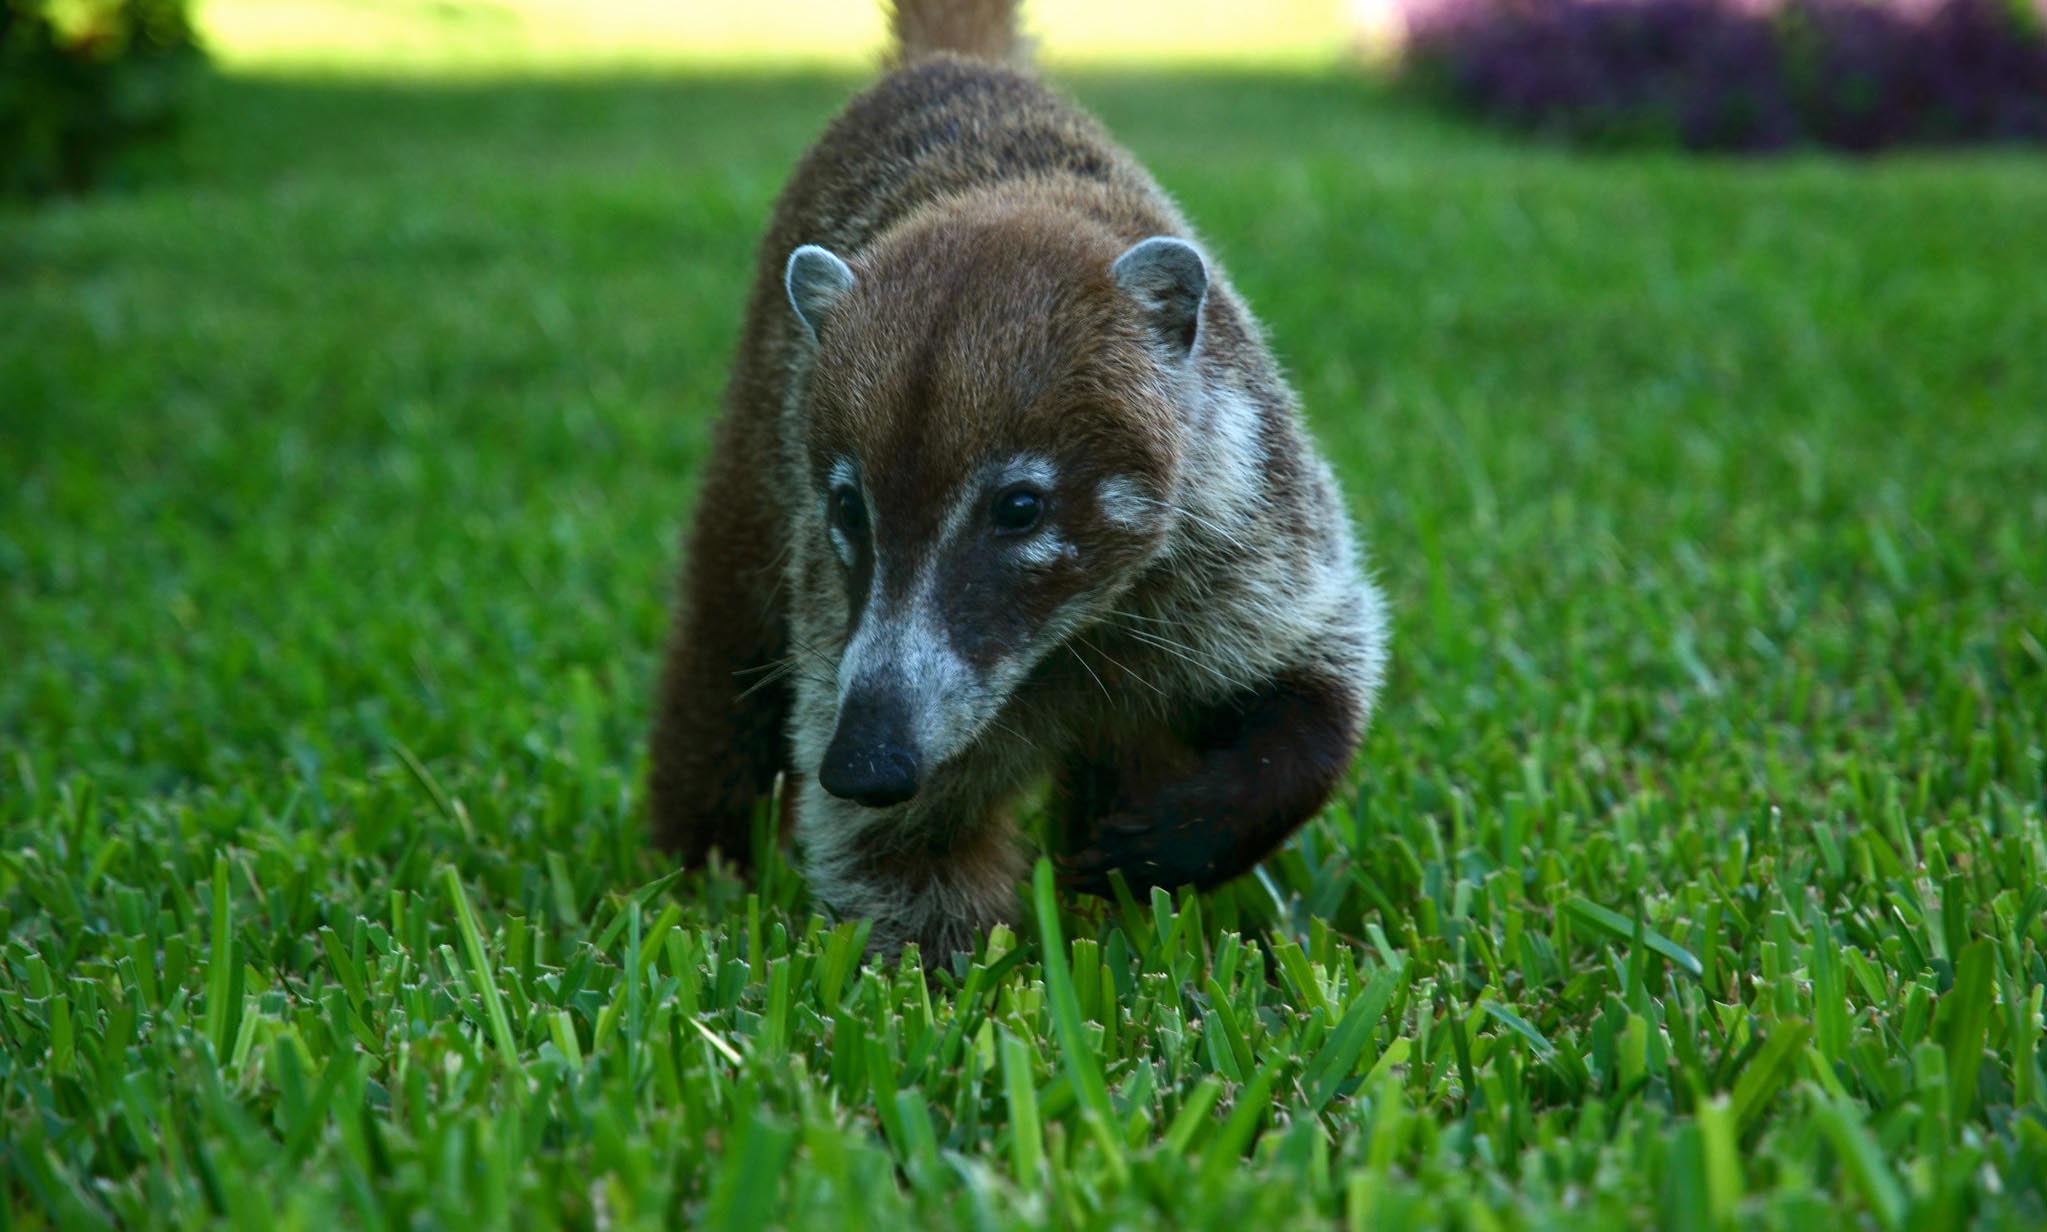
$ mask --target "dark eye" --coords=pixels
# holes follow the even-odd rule
[[[851,485],[841,485],[833,489],[830,497],[829,512],[832,523],[850,538],[857,539],[863,534],[866,526],[866,513],[858,492]]]
[[[993,509],[993,520],[998,533],[1017,534],[1030,530],[1041,519],[1044,501],[1042,495],[1034,489],[1020,487],[1007,490],[997,497]]]

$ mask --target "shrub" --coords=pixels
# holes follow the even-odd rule
[[[1769,150],[1814,143],[1860,151],[1901,144],[2047,140],[2047,0],[1409,0],[1408,73],[1463,107],[1523,129],[1592,145],[1673,144],[1695,149]]]
[[[200,56],[183,0],[69,0],[58,13],[48,0],[0,0],[0,195],[34,195],[87,189],[99,179],[111,156],[135,142],[164,134],[174,128]]]

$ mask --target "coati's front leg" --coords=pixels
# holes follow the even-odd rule
[[[1108,895],[1110,870],[1119,870],[1134,890],[1190,884],[1206,889],[1248,871],[1319,810],[1341,780],[1359,741],[1363,708],[1356,694],[1337,680],[1310,670],[1286,674],[1213,710],[1187,732],[1179,764],[1162,774],[1155,755],[1144,767],[1091,761],[1070,768],[1063,785],[1069,811],[1067,852],[1058,859],[1066,885],[1081,892]]]
[[[787,531],[757,459],[768,455],[766,395],[741,382],[736,386],[699,494],[685,550],[680,600],[663,667],[650,750],[650,809],[654,840],[692,867],[702,865],[713,848],[741,865],[750,859],[753,812],[773,789],[774,779],[785,763],[785,727],[791,701],[790,676],[816,667],[792,658],[780,572]]]

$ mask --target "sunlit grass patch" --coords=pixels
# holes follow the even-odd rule
[[[416,72],[567,71],[673,64],[869,66],[880,58],[886,24],[880,0],[753,0],[743,3],[659,0],[207,0],[197,0],[201,24],[214,51],[231,66]],[[1286,0],[1249,6],[1229,0],[1144,0],[1110,5],[1073,0],[1035,0],[1025,6],[1025,24],[1051,62],[1319,64],[1340,55],[1351,38],[1345,8],[1335,0]]]

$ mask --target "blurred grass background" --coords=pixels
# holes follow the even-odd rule
[[[876,61],[884,47],[885,21],[881,4],[855,0],[610,0],[592,4],[569,0],[200,0],[195,10],[210,45],[225,63],[237,65],[404,68],[419,71],[587,68],[595,64],[790,62],[850,66]],[[1042,47],[1051,62],[1152,61],[1327,62],[1348,47],[1357,19],[1384,12],[1386,0],[1288,0],[1246,4],[1239,0],[1044,0],[1027,6],[1026,29],[1049,34]]]

